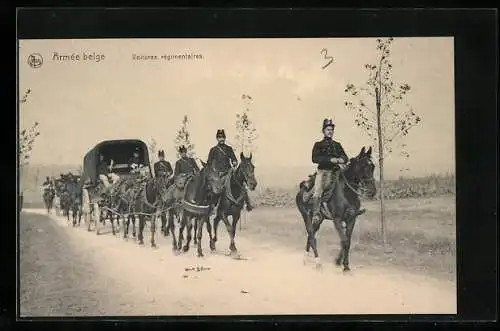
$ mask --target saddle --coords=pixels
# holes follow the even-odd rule
[[[315,182],[315,180],[317,173],[312,173],[314,174],[309,175],[307,180],[302,182],[300,186],[305,190],[304,194],[303,195],[303,200],[306,204],[307,203],[311,202],[311,199],[313,195],[314,190],[313,189]],[[321,203],[326,202],[332,197],[336,185],[333,185],[337,183],[332,182],[327,184],[326,184],[323,190],[323,192],[320,198]]]

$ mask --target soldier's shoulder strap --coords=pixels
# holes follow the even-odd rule
[[[219,150],[226,156],[228,156],[226,152],[227,151],[223,151],[225,150],[219,145],[216,146],[218,149]]]

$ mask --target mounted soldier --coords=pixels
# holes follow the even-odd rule
[[[335,126],[330,118],[323,121],[322,129],[324,137],[321,141],[315,142],[312,151],[312,162],[317,164],[317,173],[315,178],[313,196],[313,222],[319,222],[321,216],[320,214],[321,202],[324,190],[328,187],[329,188],[328,192],[333,192],[338,181],[339,175],[341,170],[349,160],[342,146],[339,142],[333,140],[332,138]]]
[[[184,174],[190,176],[195,174],[199,172],[200,170],[194,158],[190,157],[187,156],[187,148],[184,146],[180,146],[178,150],[180,155],[180,159],[176,161],[174,173],[174,178],[177,178],[179,175]]]
[[[50,190],[54,190],[55,189],[53,183],[50,179],[49,176],[47,176],[45,181],[42,184],[42,189],[43,193]]]
[[[169,179],[173,174],[173,170],[171,165],[170,162],[166,161],[165,158],[165,154],[163,150],[160,150],[158,153],[159,162],[158,160],[154,165],[154,173],[155,177],[164,176],[168,178]]]
[[[238,161],[235,155],[233,148],[225,143],[226,139],[226,135],[224,129],[219,129],[216,133],[217,145],[210,149],[207,161],[207,165],[213,166],[215,170],[221,178],[226,178],[230,170],[236,168],[238,164]],[[252,210],[253,208],[249,198],[248,192],[245,187],[245,201],[248,211]]]

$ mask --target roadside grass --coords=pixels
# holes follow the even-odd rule
[[[455,201],[454,197],[436,197],[438,198],[394,200],[387,201],[386,210],[386,235],[389,251],[383,246],[379,222],[378,201],[368,201],[362,205],[368,211],[359,217],[352,238],[350,262],[353,268],[374,264],[404,268],[410,271],[423,272],[437,277],[456,281],[456,248]],[[305,250],[306,238],[305,226],[301,217],[296,208],[281,208],[263,207],[246,214],[242,226],[242,231],[236,234],[258,241],[268,241],[270,245],[277,244],[301,251]],[[320,256],[333,262],[340,249],[340,241],[331,221],[324,221],[318,235],[318,247]]]

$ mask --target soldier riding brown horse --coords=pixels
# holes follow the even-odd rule
[[[336,229],[341,239],[341,250],[336,260],[337,265],[343,264],[345,271],[349,271],[349,255],[352,232],[357,217],[366,211],[360,208],[361,204],[359,197],[365,194],[372,198],[376,193],[375,181],[373,177],[374,166],[371,156],[372,151],[371,147],[366,151],[364,146],[357,157],[352,158],[344,169],[328,166],[328,160],[332,164],[344,164],[345,154],[341,148],[340,144],[336,144],[330,139],[333,132],[333,125],[330,120],[325,120],[323,124],[325,139],[315,144],[313,148],[313,162],[319,164],[317,173],[313,174],[308,180],[300,183],[300,189],[296,196],[296,204],[304,220],[307,233],[305,253],[307,255],[312,247],[317,266],[320,266],[315,235],[319,229],[324,219],[333,220]],[[321,199],[326,203],[321,205]]]

